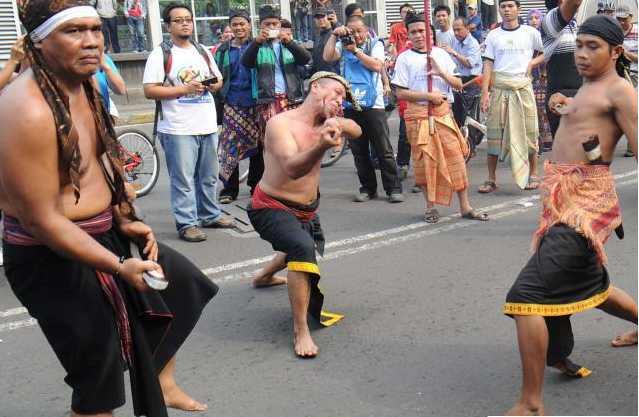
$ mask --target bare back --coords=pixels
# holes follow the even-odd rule
[[[287,170],[284,160],[288,155],[292,155],[307,151],[316,146],[320,138],[319,127],[313,127],[298,119],[298,109],[279,114],[269,121],[266,131],[264,150],[264,162],[265,168],[259,187],[270,196],[301,204],[308,204],[316,200],[320,177],[320,167],[321,159],[319,159],[307,174],[299,178],[293,178]]]
[[[615,148],[619,140],[624,133],[636,150],[637,130],[637,94],[633,87],[624,79],[614,73],[595,81],[585,81],[574,98],[567,104],[554,140],[552,155],[552,161],[557,162],[573,163],[580,162],[588,162],[582,143],[588,140],[590,135],[598,135],[603,159],[608,162],[612,161]]]
[[[32,72],[28,70],[4,90],[0,96],[0,124],[3,128],[0,132],[0,208],[9,215],[20,217],[25,215],[25,211],[37,211],[42,215],[46,215],[45,210],[56,210],[72,221],[89,218],[101,212],[111,204],[111,192],[98,161],[98,155],[101,151],[101,145],[97,139],[95,125],[88,99],[83,89],[69,97],[74,129],[79,138],[79,144],[82,161],[80,169],[80,198],[77,204],[66,172],[60,172],[58,160],[58,146],[53,115],[33,77]]]

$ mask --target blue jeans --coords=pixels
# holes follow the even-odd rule
[[[132,46],[134,50],[140,52],[146,50],[146,39],[144,23],[144,18],[138,17],[140,18],[128,16],[127,20],[132,40]]]
[[[206,135],[175,135],[163,133],[159,133],[159,138],[165,153],[167,167],[170,179],[171,204],[178,232],[193,226],[198,226],[200,221],[205,222],[215,221],[221,215],[217,195],[217,189],[219,166],[217,153],[218,141],[218,134],[214,133]]]

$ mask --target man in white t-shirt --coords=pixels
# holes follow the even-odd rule
[[[217,154],[218,140],[215,104],[211,93],[222,87],[222,76],[213,58],[208,51],[191,41],[194,23],[192,12],[188,7],[172,3],[164,9],[163,18],[171,36],[171,44],[154,48],[147,60],[143,80],[145,97],[161,101],[161,111],[157,127],[161,144],[164,149],[171,186],[171,203],[179,237],[185,241],[194,242],[204,241],[208,237],[198,226],[216,228],[234,226],[232,220],[222,214],[217,201],[217,187],[219,166]],[[168,74],[165,74],[165,53],[170,47],[170,53],[167,57]]]
[[[323,59],[327,62],[340,61],[340,74],[350,82],[355,98],[362,109],[358,111],[350,107],[345,108],[344,116],[354,121],[362,128],[363,134],[359,140],[350,142],[361,187],[354,198],[354,202],[365,202],[377,197],[377,177],[371,160],[369,148],[373,147],[379,159],[383,187],[390,203],[398,203],[403,201],[402,188],[392,147],[389,138],[389,131],[385,111],[381,73],[384,69],[384,45],[376,38],[371,38],[369,30],[362,17],[354,15],[347,19],[347,26],[341,26],[335,29],[327,41],[323,53]]]
[[[445,5],[440,5],[435,8],[434,12],[437,28],[436,32],[437,46],[442,48],[447,47],[453,48],[455,41],[455,35],[451,25],[450,15],[451,11],[449,7]]]
[[[490,193],[496,189],[496,172],[497,160],[510,159],[512,171],[517,185],[522,189],[532,190],[539,186],[539,181],[536,176],[538,147],[537,142],[538,128],[536,104],[531,81],[531,70],[543,62],[543,46],[539,31],[532,27],[518,24],[519,0],[499,0],[499,12],[503,19],[501,27],[492,30],[485,39],[484,66],[481,103],[482,111],[488,112],[487,130],[488,150],[488,179],[479,189],[479,193]],[[539,55],[534,57],[536,51]]]
[[[396,62],[392,83],[397,89],[397,97],[409,103],[404,115],[408,140],[411,146],[416,185],[421,187],[426,201],[425,222],[436,223],[440,217],[435,204],[450,206],[454,191],[458,196],[462,218],[485,221],[489,218],[485,213],[478,213],[473,210],[468,199],[468,180],[465,159],[470,150],[455,121],[451,111],[452,89],[462,89],[462,82],[456,73],[456,64],[446,51],[438,47],[433,47],[431,54],[432,92],[427,89],[427,28],[423,15],[409,14],[405,20],[409,38],[414,48],[401,53]],[[429,126],[429,104],[433,118],[434,126]]]

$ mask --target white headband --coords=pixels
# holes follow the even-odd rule
[[[93,17],[100,18],[95,8],[91,6],[75,6],[77,7],[72,7],[55,14],[48,19],[36,28],[30,33],[30,37],[33,42],[39,42],[46,38],[50,34],[61,25],[72,19]]]

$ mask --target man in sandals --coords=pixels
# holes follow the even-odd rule
[[[542,393],[545,366],[553,366],[569,376],[584,377],[591,373],[586,368],[574,365],[569,358],[575,344],[569,316],[594,308],[635,324],[632,329],[612,339],[612,346],[617,347],[637,344],[637,305],[630,295],[611,284],[606,268],[607,260],[604,245],[614,230],[619,237],[623,236],[621,212],[610,165],[621,135],[627,136],[633,151],[637,150],[637,92],[618,74],[624,70],[619,61],[623,56],[623,32],[616,20],[604,15],[597,15],[586,20],[580,27],[576,38],[575,63],[584,83],[573,99],[556,92],[549,100],[550,108],[561,114],[560,124],[555,137],[551,161],[545,161],[542,200],[543,206],[538,228],[533,237],[534,254],[520,273],[507,295],[503,312],[515,319],[523,372],[523,382],[519,399],[507,415],[545,415]]]
[[[427,30],[423,15],[408,14],[405,20],[409,38],[414,48],[406,51],[397,58],[392,84],[397,88],[397,97],[409,103],[404,115],[408,140],[411,145],[411,157],[413,161],[416,185],[420,186],[426,201],[426,209],[425,222],[436,223],[440,216],[434,204],[450,206],[453,193],[457,192],[462,217],[470,219],[484,221],[488,220],[487,214],[475,212],[468,201],[468,177],[464,158],[470,150],[453,117],[450,104],[453,100],[452,88],[461,89],[462,83],[460,78],[453,75],[457,65],[442,48],[433,47],[431,54],[431,64],[433,80],[433,87],[430,93],[427,88],[426,74],[427,54]],[[435,126],[431,135],[429,126],[428,109],[429,103],[433,108]]]
[[[543,53],[533,59],[534,51],[544,51],[539,31],[527,25],[520,25],[518,21],[520,6],[519,0],[499,0],[499,10],[503,19],[501,27],[490,32],[485,40],[484,64],[481,106],[483,112],[488,112],[487,131],[488,154],[487,161],[489,178],[479,189],[479,193],[490,193],[496,189],[496,174],[497,160],[509,159],[516,184],[522,189],[532,190],[538,188],[539,182],[536,176],[538,147],[537,143],[538,131],[537,112],[530,74],[532,69],[543,62]],[[492,89],[489,95],[491,83]]]

